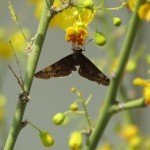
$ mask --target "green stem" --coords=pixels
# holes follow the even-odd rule
[[[40,132],[41,132],[41,130],[33,124],[31,122],[27,121],[28,125],[29,124],[35,129]]]
[[[144,103],[144,98],[139,98],[141,99],[138,99],[126,102],[126,103],[117,104],[116,106],[116,104],[111,106],[109,110],[109,111],[111,115],[118,112],[125,110],[128,110],[141,107],[145,107],[146,105]]]
[[[34,43],[32,51],[28,58],[28,60],[26,72],[24,82],[24,87],[25,91],[31,92],[30,91],[31,87],[34,75],[34,74],[37,64],[40,54],[43,44],[45,38],[49,23],[52,18],[47,7],[46,3],[44,1],[44,5],[40,20],[36,36],[35,43]],[[15,144],[21,129],[22,129],[22,121],[24,114],[25,109],[27,104],[28,103],[21,98],[18,101],[14,117],[11,128],[10,129],[4,149],[5,150],[13,150]],[[52,6],[51,0],[50,2],[50,6]]]
[[[82,98],[81,100],[81,103],[83,107],[85,114],[86,119],[89,127],[91,129],[92,128],[90,119],[88,113],[85,102]]]
[[[86,150],[92,150],[96,149],[96,148],[103,133],[108,123],[110,118],[111,118],[111,113],[110,115],[109,110],[112,104],[115,102],[117,93],[121,79],[123,75],[124,70],[130,54],[134,39],[136,34],[139,21],[139,19],[137,13],[136,13],[141,3],[145,1],[146,0],[137,0],[137,3],[135,11],[133,14],[129,27],[124,41],[119,58],[119,62],[117,70],[115,76],[112,80],[110,84],[105,102],[100,114],[97,121],[95,129],[92,134],[90,138],[90,145],[86,147]]]

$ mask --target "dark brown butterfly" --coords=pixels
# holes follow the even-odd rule
[[[40,71],[35,74],[35,77],[39,78],[48,79],[54,77],[62,77],[70,75],[72,72],[77,70],[76,66],[79,66],[78,72],[80,76],[81,76],[90,80],[106,86],[108,86],[110,81],[93,63],[86,57],[82,54],[83,49],[78,49],[80,50],[73,50],[73,53],[65,57],[53,64]]]

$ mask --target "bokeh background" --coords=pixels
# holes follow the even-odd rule
[[[88,106],[88,110],[94,124],[104,100],[107,91],[107,87],[92,82],[81,77],[75,72],[71,76],[64,78],[56,78],[48,80],[42,80],[34,78],[30,95],[31,99],[27,106],[24,118],[30,121],[41,129],[49,131],[55,137],[55,145],[50,149],[57,150],[68,150],[68,142],[69,136],[72,131],[83,129],[86,125],[86,121],[84,116],[74,115],[73,114],[68,124],[64,126],[56,126],[52,123],[51,119],[54,114],[58,112],[63,112],[67,110],[69,106],[77,97],[70,92],[71,87],[75,87],[81,91],[86,99],[91,93],[93,96],[91,101]],[[0,81],[1,86],[0,91],[7,99],[6,108],[6,126],[4,130],[8,131],[11,124],[19,94],[21,90],[16,80],[8,68],[7,64],[11,65],[18,74],[18,71],[15,59],[12,59],[8,61],[0,60]],[[53,63],[72,52],[70,44],[64,40],[65,32],[60,29],[49,29],[46,37],[41,55],[37,67],[37,71]],[[35,6],[30,3],[30,1],[12,1],[19,19],[21,26],[30,29],[30,38],[35,36],[38,25],[38,20],[34,17],[35,10]],[[47,149],[42,144],[38,136],[38,132],[28,125],[21,131],[15,146],[15,150],[38,150]],[[108,141],[112,144],[117,144],[122,142],[121,138],[116,133],[116,125],[123,121],[123,113],[119,113],[112,118],[108,125],[101,142]],[[140,131],[144,136],[148,136],[150,133],[150,122],[149,115],[150,111],[149,108],[142,108],[137,110],[133,110],[132,112],[135,123],[140,127]],[[17,30],[16,24],[11,19],[8,8],[8,1],[0,1],[0,27],[5,28],[9,36],[10,33]],[[149,53],[149,40],[150,32],[148,23],[143,22],[140,26],[134,46],[133,50],[135,53],[139,46],[144,45],[144,53]],[[106,55],[109,48],[107,44],[103,47],[99,48],[91,41],[86,47],[85,55],[93,61],[97,58],[101,60]],[[137,76],[148,77],[147,71],[149,67],[142,62],[144,58],[141,56],[138,67],[134,76],[130,73],[126,75],[124,80],[129,92],[133,93],[129,90],[132,86],[132,79]],[[127,11],[126,8],[118,12],[113,12],[111,15],[121,17],[123,26],[126,26],[132,13]],[[107,39],[116,29],[112,24],[110,14],[107,17],[107,25],[110,26],[111,32],[105,34]],[[19,58],[23,73],[25,70],[27,59],[27,55],[26,54],[19,56]],[[111,6],[112,7],[117,5],[121,2],[116,0],[112,2],[109,1],[107,6]],[[119,51],[124,35],[118,39],[116,47]],[[103,70],[111,79],[111,74],[107,68],[103,68]],[[92,33],[95,29],[95,25],[93,22],[90,29]],[[122,144],[119,144],[117,149],[119,150],[122,148]],[[103,25],[100,25],[99,29],[103,32]],[[139,94],[140,96],[141,89],[137,88]],[[2,137],[0,140],[0,145],[2,145]],[[104,60],[109,63],[109,59]]]

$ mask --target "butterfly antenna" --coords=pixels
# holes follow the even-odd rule
[[[84,47],[94,39],[90,39],[80,48],[83,49],[83,48],[86,49]]]

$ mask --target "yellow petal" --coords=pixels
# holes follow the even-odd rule
[[[138,11],[138,12],[140,19],[143,19],[149,22],[150,20],[150,2],[148,2],[140,6],[139,10]]]
[[[70,8],[69,8],[60,13],[55,16],[54,17],[51,22],[50,25],[52,27],[58,27],[65,30],[66,29],[71,26],[73,26],[76,22],[80,21],[85,23],[86,25],[90,23],[93,19],[94,17],[94,13],[95,15],[94,11],[93,11],[86,9],[83,8],[81,9],[80,10],[74,7]]]

